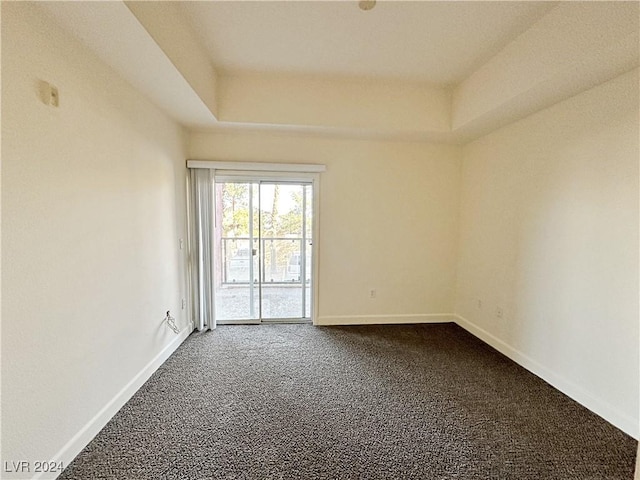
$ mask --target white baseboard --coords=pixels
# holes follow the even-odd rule
[[[360,325],[383,324],[400,324],[423,323],[442,323],[455,321],[454,315],[449,313],[441,313],[437,314],[407,314],[385,315],[350,315],[328,316],[321,316],[316,319],[315,325],[321,326],[344,325]]]
[[[607,402],[594,396],[594,395],[535,360],[463,317],[458,315],[453,315],[453,320],[461,327],[537,376],[599,416],[634,438],[639,439],[640,431],[637,420],[625,414]]]
[[[168,344],[96,414],[93,418],[72,437],[50,461],[67,467],[72,461],[100,431],[108,422],[165,361],[182,343],[193,330],[186,327]],[[32,477],[37,480],[56,478],[60,472],[56,474],[45,473]]]

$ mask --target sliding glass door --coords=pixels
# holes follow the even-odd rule
[[[312,308],[313,208],[313,182],[279,181],[271,179],[246,179],[226,176],[215,180],[214,274],[215,314],[217,323],[257,323],[265,321],[310,321]]]

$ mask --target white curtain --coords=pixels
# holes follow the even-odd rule
[[[194,325],[199,331],[215,328],[214,300],[213,291],[213,257],[214,195],[213,170],[206,168],[191,168],[189,182],[190,223],[189,228],[190,268],[191,312]]]

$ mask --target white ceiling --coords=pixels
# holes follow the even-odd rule
[[[637,67],[640,63],[640,3],[575,1],[555,2],[414,1],[378,0],[378,6],[367,13],[358,9],[357,0],[321,1],[218,1],[188,2],[160,1],[38,2],[39,7],[176,120],[191,129],[255,129],[362,138],[378,138],[417,141],[466,142]]]
[[[186,125],[200,125],[211,124],[211,113],[198,97],[184,78],[144,29],[136,28],[137,22],[123,2],[105,1],[92,3],[88,8],[80,2],[40,2],[39,5],[61,25],[94,51],[99,53],[100,57],[117,71],[133,85],[154,99],[160,99],[159,104],[177,120]]]
[[[225,72],[252,71],[264,73],[276,73],[395,78],[445,85],[457,84],[552,9],[557,2],[511,1],[403,1],[379,0],[373,11],[361,11],[356,0],[336,1],[201,1],[179,2],[179,6],[208,51],[214,66]]]

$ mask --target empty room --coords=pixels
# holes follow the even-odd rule
[[[1,479],[513,479],[640,480],[640,277],[640,2],[571,1],[117,1],[1,2]]]

